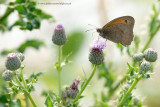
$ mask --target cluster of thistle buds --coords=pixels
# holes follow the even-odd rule
[[[63,103],[67,104],[71,101],[69,100],[74,100],[72,99],[76,98],[77,94],[79,93],[78,84],[80,83],[80,79],[75,79],[70,87],[65,90],[62,94],[61,96],[63,100]]]
[[[13,79],[13,71],[14,71],[20,68],[21,67],[21,63],[24,59],[24,55],[21,53],[9,53],[6,60],[5,65],[6,69],[4,71],[2,75],[2,77],[5,81],[9,81]]]
[[[147,49],[143,52],[145,53],[137,53],[133,56],[134,60],[134,61],[139,62],[141,62],[140,66],[140,70],[146,72],[150,70],[151,70],[151,64],[149,63],[154,62],[156,61],[158,56],[156,51],[154,49],[150,48]],[[145,61],[142,60],[145,59]]]

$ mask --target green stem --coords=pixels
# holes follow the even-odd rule
[[[19,86],[23,86],[22,85],[17,76],[16,71],[13,71],[14,77]]]
[[[74,100],[73,103],[77,102],[83,92],[90,81],[95,73],[96,69],[96,65],[95,64],[92,72],[90,76],[80,91],[77,96]]]
[[[23,84],[26,89],[28,89],[26,82],[24,79],[23,72],[22,73],[23,69],[23,66],[20,70],[20,74]],[[28,100],[28,96],[29,95],[25,94],[25,97],[26,107],[30,106],[29,105]],[[33,100],[32,98],[31,100]],[[31,96],[30,95],[30,97],[31,97]]]
[[[58,54],[59,52],[58,59],[58,70],[57,68],[58,74],[58,84],[59,96],[61,96],[61,70],[62,70],[61,66],[61,62],[62,50],[61,46],[59,46],[59,50]]]
[[[61,59],[62,49],[60,45],[59,47],[59,48],[58,52],[59,50],[58,54],[59,52],[58,60],[59,68],[61,68]]]
[[[37,106],[31,96],[29,92],[25,89],[24,90],[25,94],[27,95],[31,102],[34,107],[38,107]]]
[[[110,98],[119,87],[123,82],[125,82],[128,77],[128,72],[115,86],[115,87],[109,89],[109,91],[107,99],[111,99]]]
[[[59,92],[59,96],[61,96],[61,76],[59,70],[58,73],[58,85],[59,83],[58,88]]]
[[[26,81],[25,81],[23,76],[22,69],[20,71],[20,75],[24,86],[27,90],[28,89],[27,86]]]
[[[5,20],[10,14],[11,13],[15,10],[11,8],[7,8],[6,13],[0,18],[0,22],[4,22],[2,21]]]
[[[27,95],[25,93],[25,97],[26,107],[29,107],[29,104]]]
[[[23,88],[23,86],[19,80],[17,76],[16,71],[14,71],[14,77],[19,86],[21,86],[25,94],[27,95],[34,107],[38,107],[37,106],[32,98],[30,94],[25,88],[24,86]]]
[[[146,44],[142,50],[143,53],[146,49],[147,49],[151,42],[154,37],[159,30],[160,28],[160,23],[155,29],[153,33],[150,34],[150,37]]]
[[[129,94],[130,94],[137,84],[142,77],[142,74],[139,78],[135,78],[131,86],[121,100],[118,105],[118,107],[122,107],[123,104],[127,98]]]

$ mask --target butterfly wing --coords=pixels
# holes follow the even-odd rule
[[[133,30],[134,24],[135,22],[133,17],[129,16],[122,16],[124,17],[120,17],[113,20],[106,24],[102,29],[103,33],[103,37],[116,43],[120,43],[125,46],[130,45],[133,40],[134,35],[133,34]]]

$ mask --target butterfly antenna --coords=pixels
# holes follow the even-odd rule
[[[84,32],[86,32],[96,29],[94,28],[92,29],[87,30]]]
[[[87,25],[94,26],[95,28],[99,28],[97,26],[90,24]]]
[[[87,32],[91,30],[93,30],[97,28],[99,28],[94,25],[90,24],[87,25],[94,26],[94,27],[95,28],[84,31]]]

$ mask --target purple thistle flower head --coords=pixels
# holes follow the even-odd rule
[[[69,98],[73,99],[76,98],[77,94],[79,93],[78,86],[78,85],[80,81],[81,80],[77,78],[77,79],[74,80],[72,84],[68,89],[63,92],[61,96],[63,97],[61,98],[66,100],[67,98],[71,99]]]
[[[10,53],[9,52],[8,57],[14,57],[18,55],[15,53]]]
[[[94,41],[94,42],[92,46],[92,49],[97,49],[101,50],[105,48],[106,46],[106,40],[102,38],[100,38],[95,40]]]
[[[94,43],[93,43],[91,51],[89,55],[89,61],[93,64],[99,65],[103,63],[104,57],[104,55],[102,49],[104,49],[106,46],[106,40],[102,38],[94,40]]]
[[[80,79],[75,79],[72,84],[71,87],[73,89],[78,89],[78,85],[80,81]]]
[[[64,27],[60,24],[56,26],[56,30],[62,30],[63,28]]]

